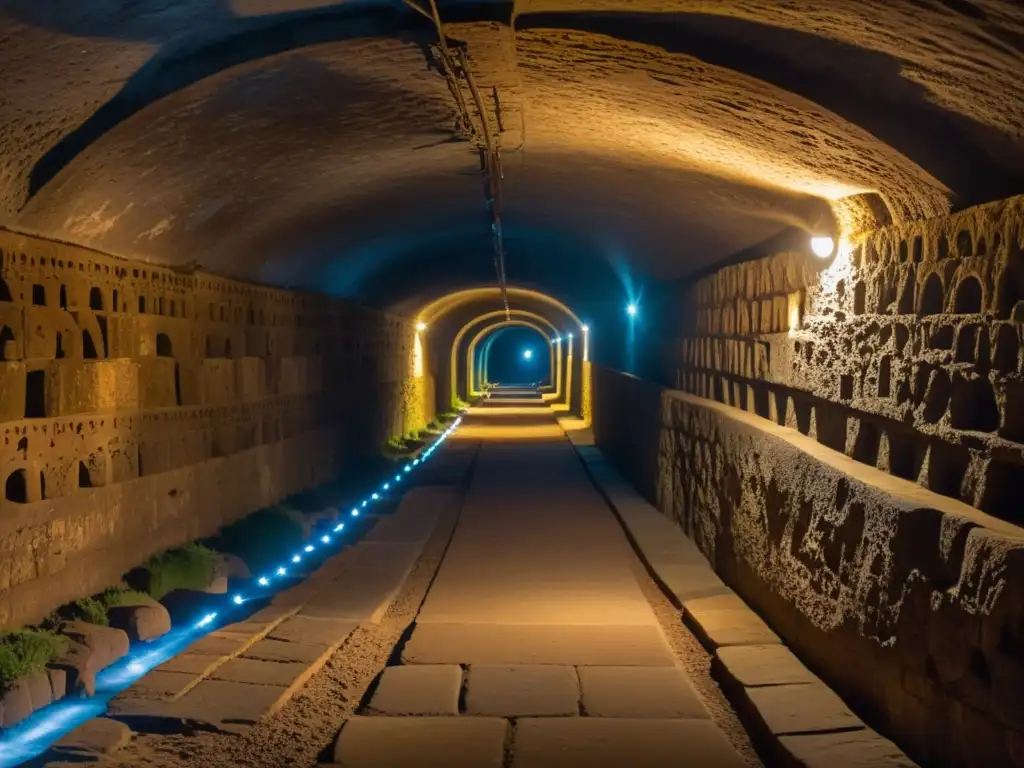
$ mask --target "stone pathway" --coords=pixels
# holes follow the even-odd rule
[[[397,662],[385,669],[358,714],[344,723],[334,749],[334,762],[352,768],[375,766],[593,766],[742,766],[746,764],[711,718],[673,653],[633,574],[636,557],[620,525],[593,484],[571,443],[540,396],[519,392],[515,398],[495,396],[469,414],[455,442],[483,440],[453,540]]]
[[[409,490],[394,513],[381,518],[364,539],[331,558],[299,584],[276,595],[268,606],[243,621],[223,627],[194,642],[183,652],[149,672],[111,701],[107,715],[132,725],[153,727],[154,721],[169,720],[236,732],[279,710],[329,658],[361,623],[379,621],[406,579],[443,511],[458,503],[457,490],[450,486],[426,486]]]

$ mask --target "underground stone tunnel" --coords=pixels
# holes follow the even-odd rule
[[[632,0],[363,0],[139,0],[135,3],[2,0],[0,13],[0,509],[0,765],[86,760],[109,766],[308,765],[589,765],[1024,766],[1024,370],[1024,6],[1011,0]]]

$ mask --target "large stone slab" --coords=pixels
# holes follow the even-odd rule
[[[358,625],[358,622],[344,619],[318,618],[301,615],[288,618],[267,634],[269,639],[298,643],[328,646],[339,644],[345,640]]]
[[[457,665],[408,665],[387,667],[379,679],[377,687],[367,707],[367,714],[398,715],[457,715],[459,708],[459,696],[462,683],[462,668]]]
[[[783,645],[750,645],[719,648],[712,662],[712,674],[720,680],[749,687],[819,682],[817,678]]]
[[[498,718],[455,717],[424,717],[402,718],[380,717],[353,717],[344,724],[334,750],[334,761],[346,768],[502,768],[508,723]]]
[[[678,668],[638,667],[580,667],[578,671],[582,694],[583,709],[587,715],[597,717],[636,718],[674,718],[678,717],[705,718],[709,715],[684,671]]]
[[[744,689],[744,695],[752,714],[757,718],[758,724],[773,736],[831,731],[864,729],[864,723],[850,711],[838,696],[821,682],[808,684],[780,685]]]
[[[548,664],[578,666],[614,665],[619,666],[674,666],[674,658],[658,626],[629,626],[458,624],[430,624],[418,624],[403,650],[402,659],[407,663],[441,664],[445,663],[474,664]]]
[[[397,509],[392,514],[382,517],[363,541],[385,543],[425,543],[433,532],[440,514],[458,503],[458,495],[455,488],[440,486],[414,487],[404,495]]]
[[[229,661],[216,669],[211,675],[211,679],[283,687],[292,686],[306,671],[309,665],[300,663],[258,660],[259,659],[237,658]]]
[[[328,652],[329,646],[290,642],[281,640],[267,638],[258,641],[246,649],[241,655],[246,658],[275,662],[297,662],[309,664],[315,662]]]
[[[684,622],[695,634],[700,642],[710,651],[726,646],[741,645],[767,645],[780,643],[778,636],[737,596],[732,592],[728,594],[684,601]]]
[[[905,755],[895,744],[869,729],[847,732],[783,736],[778,740],[779,747],[790,765],[802,768],[917,768],[917,764]]]
[[[166,720],[190,722],[231,732],[244,730],[277,708],[288,691],[283,687],[214,680],[204,680],[184,696],[175,700],[158,699],[118,698],[112,701],[107,714],[112,717],[125,722],[136,730],[143,730],[153,727],[160,731],[159,721]]]
[[[524,718],[517,721],[513,738],[513,768],[565,768],[569,766],[585,766],[589,768],[665,768],[741,768],[747,765],[711,720],[667,719],[621,719],[584,717],[580,718]]]
[[[345,573],[303,607],[301,613],[307,617],[344,619],[359,621],[377,622],[381,619],[412,569],[422,549],[421,542],[407,543],[362,542],[353,551],[353,556],[347,564]]]
[[[53,749],[59,753],[85,757],[112,753],[126,746],[132,739],[132,731],[124,724],[106,717],[98,717],[84,723],[66,734],[55,743]]]
[[[470,715],[510,717],[537,716],[566,716],[579,714],[579,681],[574,667],[551,665],[507,665],[473,664],[468,671],[465,699],[465,712]]]

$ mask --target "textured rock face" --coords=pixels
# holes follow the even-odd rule
[[[257,287],[201,274],[184,274],[29,237],[0,232],[0,423],[5,439],[0,448],[0,513],[0,626],[36,620],[56,606],[109,585],[155,551],[210,534],[223,525],[287,495],[333,478],[353,452],[363,450],[434,415],[406,407],[407,392],[423,392],[429,385],[409,383],[412,330],[398,318],[324,299]]]
[[[1024,321],[1024,199],[1019,197],[915,225],[887,228],[871,234],[822,267],[804,254],[789,253],[724,269],[699,283],[683,298],[684,335],[665,349],[670,380],[685,391],[724,402],[787,425],[854,459],[1016,523],[1024,522],[1024,490],[1012,479],[1024,465],[1024,386],[1022,344]]]
[[[805,436],[729,406],[655,387],[604,369],[595,369],[595,433],[601,447],[624,467],[658,468],[633,477],[695,540],[719,572],[759,612],[808,665],[832,685],[874,725],[922,763],[954,766],[1014,765],[1024,754],[1024,664],[1020,651],[1020,628],[1024,619],[1024,537],[1020,529],[834,452]],[[637,416],[657,411],[656,429],[634,429]]]
[[[1024,583],[1024,492],[1017,479],[1024,467],[1022,324],[1024,320],[1024,199],[1014,198],[947,217],[872,231],[822,263],[803,253],[787,253],[723,268],[678,296],[678,338],[666,343],[664,362],[675,391],[595,368],[594,414],[596,439],[635,483],[693,538],[719,571],[802,657],[883,732],[923,763],[975,766],[1013,764],[1024,759],[1024,662],[1020,653]]]

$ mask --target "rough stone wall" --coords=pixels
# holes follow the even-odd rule
[[[0,627],[38,619],[58,604],[104,587],[157,550],[201,536],[283,496],[331,479],[350,457],[426,420],[422,407],[410,404],[427,383],[412,380],[410,354],[413,332],[405,320],[324,298],[261,287],[203,274],[183,274],[151,265],[119,260],[77,247],[0,231],[0,430],[0,475],[5,491],[0,501]]]
[[[1024,324],[1024,198],[1019,197],[934,220],[882,229],[845,248],[824,268],[806,253],[788,253],[724,268],[685,291],[679,304],[682,334],[665,352],[671,379],[679,389],[739,407],[793,428],[855,459],[1010,521],[1024,523],[1024,486],[1013,480],[1024,467],[1024,386],[1021,335]]]
[[[923,764],[950,766],[1018,765],[1024,761],[1024,537],[1017,527],[840,454],[799,433],[730,406],[659,387],[621,373],[595,367],[594,432],[599,445],[634,483],[687,531],[720,573],[802,658],[870,722]]]

